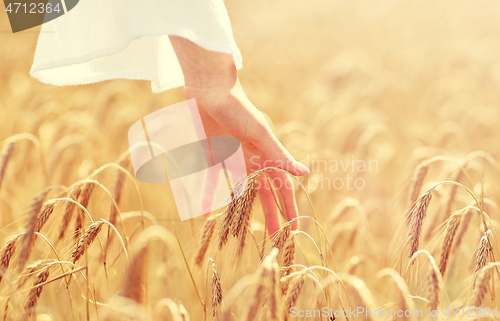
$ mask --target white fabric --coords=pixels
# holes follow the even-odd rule
[[[154,93],[184,85],[184,80],[179,63],[167,35],[173,35],[185,38],[208,50],[232,54],[238,69],[242,67],[241,54],[234,40],[228,15],[223,0],[81,0],[73,9],[60,17],[43,25],[38,41],[33,65],[30,74],[39,81],[57,86],[87,84],[117,78],[151,80]]]

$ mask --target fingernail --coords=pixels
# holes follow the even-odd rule
[[[307,166],[297,161],[295,161],[295,166],[294,166],[299,175],[305,175],[309,173],[310,173],[310,171]]]

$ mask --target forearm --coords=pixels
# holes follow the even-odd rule
[[[205,49],[184,38],[173,36],[168,36],[171,42],[178,59],[184,75],[185,91],[194,91],[207,90],[211,88],[226,89],[230,90],[237,84],[237,73],[235,63],[232,55],[224,53],[211,51]]]

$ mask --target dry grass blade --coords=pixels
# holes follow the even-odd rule
[[[72,252],[71,257],[74,263],[83,255],[85,251],[85,247],[87,247],[94,241],[101,229],[104,223],[103,221],[96,221],[87,228],[84,234],[79,237],[75,250]]]
[[[477,279],[475,284],[477,285],[474,289],[472,293],[472,306],[480,307],[483,300],[485,296],[488,291],[489,286],[489,282],[492,276],[492,268],[489,266],[485,266],[479,271]]]
[[[25,308],[31,316],[33,310],[36,306],[41,295],[43,288],[43,286],[38,286],[38,285],[47,281],[49,274],[49,270],[50,269],[46,268],[44,270],[40,271],[37,275],[33,284],[33,289],[29,292],[28,297],[28,299]]]
[[[23,270],[26,264],[31,253],[32,248],[34,245],[36,237],[35,233],[37,230],[38,216],[41,210],[45,196],[46,196],[50,189],[50,187],[41,192],[32,200],[30,204],[27,218],[25,224],[24,230],[25,230],[19,250],[19,255],[17,268],[19,273]]]
[[[16,250],[17,241],[22,234],[22,233],[13,236],[9,239],[3,249],[1,250],[0,255],[0,282],[2,281],[3,277],[7,270],[10,264],[11,259],[14,254]]]
[[[2,184],[5,176],[6,170],[10,160],[15,148],[16,143],[15,141],[11,141],[4,149],[2,154],[0,158],[0,189],[1,191]]]
[[[63,216],[58,239],[60,240],[63,239],[65,234],[68,229],[76,204],[68,200],[65,204]],[[79,197],[81,193],[81,189],[80,186],[76,186],[69,194],[69,198],[70,198],[76,201]]]
[[[440,251],[440,255],[439,270],[442,276],[444,275],[446,270],[449,258],[453,244],[455,235],[460,225],[462,215],[462,211],[458,211],[458,212],[452,215],[447,222],[445,231],[445,235],[441,244]]]
[[[475,270],[475,277],[473,285],[473,288],[475,288],[479,272],[486,264],[488,260],[488,256],[491,249],[491,246],[489,242],[489,238],[488,237],[491,232],[490,230],[489,230],[485,232],[481,238],[479,243],[476,249]]]
[[[427,174],[429,167],[429,165],[425,164],[423,165],[419,165],[415,171],[413,177],[410,188],[408,196],[408,204],[413,204],[417,199],[420,193],[421,188],[423,184],[423,182]]]
[[[221,310],[222,299],[223,299],[221,282],[220,277],[216,269],[215,264],[216,263],[212,262],[212,300],[213,316],[216,321],[220,320]]]
[[[215,229],[216,221],[215,217],[209,217],[205,222],[202,229],[202,232],[199,239],[199,245],[195,259],[195,264],[200,265],[203,263],[205,255],[207,251],[209,246]]]
[[[432,197],[433,189],[429,189],[417,199],[417,201],[413,203],[409,210],[407,214],[406,221],[409,226],[409,229],[407,238],[407,242],[409,245],[409,254],[410,259],[414,253],[419,249],[420,237],[421,234],[423,221],[426,215],[429,203]]]

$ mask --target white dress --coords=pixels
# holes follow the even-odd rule
[[[33,65],[30,74],[39,81],[57,86],[87,84],[116,78],[151,80],[154,93],[184,85],[184,79],[177,58],[167,35],[173,35],[185,38],[208,50],[232,54],[238,69],[242,68],[242,57],[233,37],[230,21],[223,0],[81,0],[73,9],[56,19],[43,24],[38,41]]]

